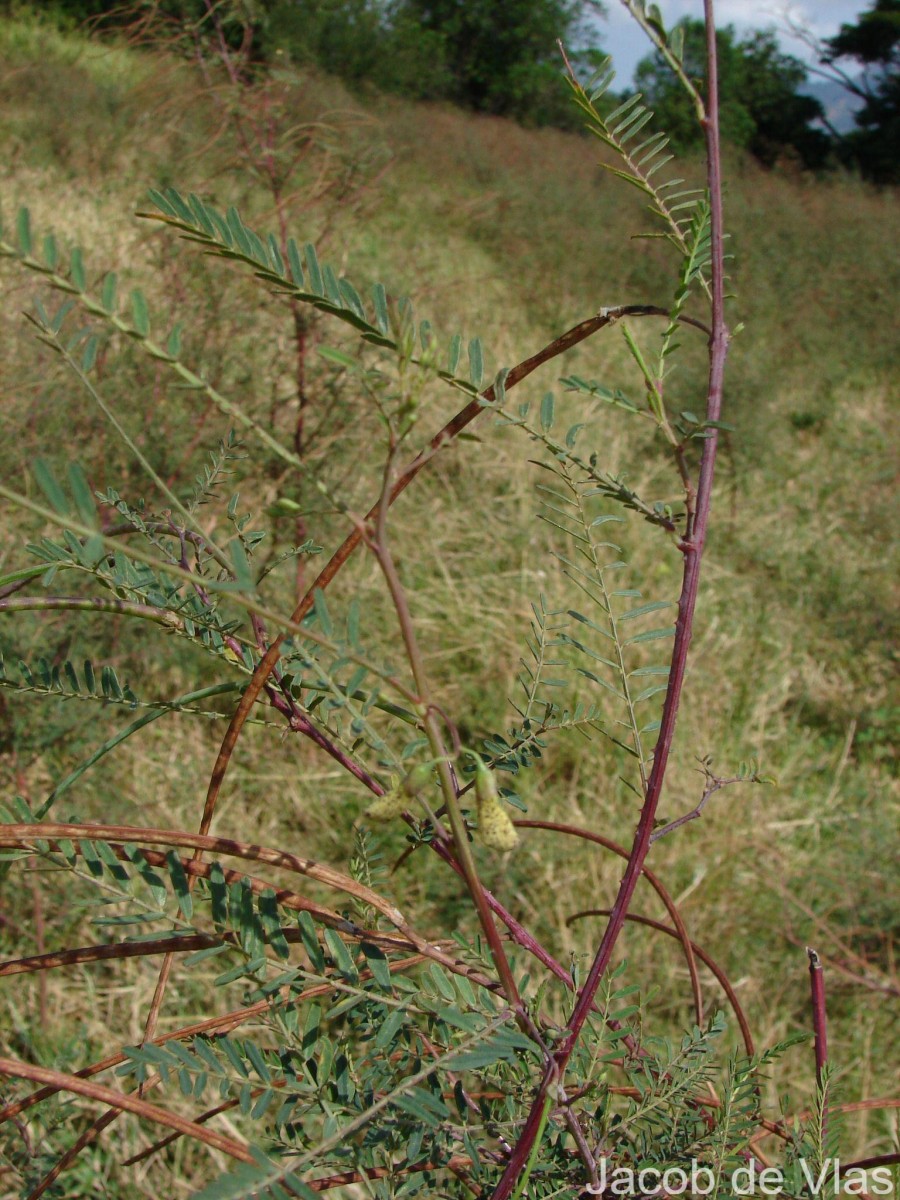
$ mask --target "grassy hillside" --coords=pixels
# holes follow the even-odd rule
[[[723,776],[754,758],[778,785],[724,789],[701,817],[656,845],[650,864],[676,898],[691,935],[730,975],[761,1047],[809,1025],[805,945],[816,946],[828,966],[831,1053],[845,1101],[896,1090],[896,940],[900,926],[896,865],[896,503],[898,209],[896,197],[845,177],[813,178],[733,159],[726,164],[735,339],[728,363],[725,441],[687,693],[663,813],[668,820],[694,807],[703,786],[696,759],[709,754]],[[352,97],[328,79],[284,73],[266,99],[160,55],[83,41],[24,17],[0,23],[0,108],[3,238],[26,203],[35,233],[82,246],[91,285],[116,270],[121,296],[140,286],[160,327],[183,321],[187,358],[287,444],[298,416],[296,331],[286,303],[249,277],[135,215],[151,186],[195,192],[262,231],[276,227],[277,211],[261,159],[249,156],[226,106],[238,104],[284,134],[273,151],[284,170],[282,205],[291,232],[360,285],[380,280],[441,333],[483,337],[489,373],[528,357],[569,326],[615,303],[667,304],[674,283],[664,243],[631,238],[649,227],[639,198],[598,165],[599,146],[583,138],[374,97]],[[541,473],[523,436],[481,417],[471,440],[442,453],[393,511],[392,539],[436,691],[469,743],[506,728],[532,606],[577,607],[559,566],[560,535],[539,517]],[[71,370],[38,341],[20,314],[46,293],[37,277],[0,258],[0,479],[41,504],[32,464],[40,455],[60,476],[77,459],[94,488],[158,500],[141,469]],[[364,799],[310,742],[285,735],[269,710],[242,740],[216,817],[216,830],[346,866]],[[137,959],[4,980],[2,1053],[74,1071],[113,1044],[139,1040],[157,976],[153,960]],[[220,720],[167,716],[129,740],[68,790],[57,815],[194,829],[232,700],[222,698]],[[122,617],[0,611],[0,649],[6,661],[109,661],[142,700],[175,696],[211,683],[209,654]],[[167,486],[187,495],[230,425],[122,336],[102,345],[96,386]],[[599,917],[566,924],[571,913],[610,905],[622,870],[617,859],[561,837],[534,831],[507,863],[484,859],[485,879],[564,962],[592,953]],[[352,350],[352,338],[321,314],[304,327],[305,457],[358,513],[379,494],[378,414],[352,375],[320,349]],[[660,499],[673,493],[661,450],[640,422],[559,389],[557,379],[574,373],[636,394],[625,342],[610,329],[533,375],[515,396],[537,403],[549,388],[608,470]],[[12,687],[0,692],[0,795],[23,795],[33,807],[126,719],[84,702],[50,702]],[[347,531],[344,517],[255,442],[220,488],[267,531],[270,562],[308,535],[325,550],[273,569],[267,596],[283,612]],[[571,735],[550,745],[538,773],[515,781],[530,816],[578,824],[630,845],[638,804],[619,778],[624,763],[608,742]],[[10,958],[92,940],[71,881],[28,875],[32,888],[4,892],[0,956]],[[129,1117],[115,1152],[89,1149],[63,1195],[151,1195],[205,1167],[199,1150],[125,1169],[116,1164],[148,1143]],[[620,946],[635,980],[658,986],[649,1009],[673,1033],[693,1019],[687,975],[677,947],[634,925]],[[416,869],[417,856],[391,879],[402,906],[443,937],[471,918],[450,872]],[[367,644],[390,657],[395,625],[372,559],[360,555],[328,594],[339,620],[355,596],[365,616]],[[634,518],[627,529],[628,584],[654,599],[676,599],[680,555]],[[887,1154],[897,1136],[888,1111],[861,1109],[846,1116],[843,1157]],[[0,575],[33,562],[23,547],[51,529],[3,501]],[[773,1074],[771,1100],[789,1088],[794,1112],[809,1106],[816,1086],[810,1047],[802,1045]],[[681,358],[667,398],[675,411],[702,405],[705,357],[700,339]],[[215,965],[174,980],[166,1003],[174,1014],[207,1014]],[[430,435],[459,407],[458,397],[434,386],[422,396],[418,427]],[[83,1112],[54,1131],[36,1125],[50,1164],[87,1121]],[[207,527],[228,534],[224,503],[208,504]],[[392,828],[379,839],[391,864],[406,844]],[[280,497],[297,502],[305,516],[266,514]],[[648,888],[636,911],[662,915]],[[634,331],[648,347],[658,330]],[[721,1003],[709,978],[707,1007]]]

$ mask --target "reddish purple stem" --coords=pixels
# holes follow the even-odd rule
[[[823,967],[818,953],[813,948],[806,948],[809,961],[810,985],[815,1043],[814,1047],[815,1053],[817,1084],[821,1090],[824,1082],[824,1076],[828,1063],[827,1038],[827,1018]]]
[[[679,546],[684,555],[684,570],[669,680],[652,769],[630,857],[605,932],[568,1024],[568,1035],[545,1067],[541,1083],[513,1153],[493,1195],[493,1200],[508,1200],[527,1161],[541,1125],[548,1089],[561,1077],[591,1008],[603,974],[607,970],[647,856],[675,729],[690,644],[700,576],[700,568],[708,524],[718,439],[715,425],[704,443],[697,488],[695,513]],[[711,227],[711,294],[712,328],[709,343],[709,367],[706,420],[712,423],[720,420],[724,372],[729,336],[724,316],[724,261],[718,113],[718,84],[713,0],[705,0],[707,39],[707,115],[705,123]]]

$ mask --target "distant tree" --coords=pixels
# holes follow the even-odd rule
[[[266,0],[259,6],[257,37],[265,52],[279,48],[289,50],[295,60],[313,62],[324,70],[352,82],[371,77],[382,48],[383,34],[381,14],[378,7],[369,0]]]
[[[382,89],[420,99],[445,99],[476,111],[510,116],[531,124],[576,124],[578,120],[561,80],[563,67],[556,41],[565,41],[576,60],[580,57],[586,64],[601,55],[591,44],[594,33],[586,17],[603,9],[595,0],[429,0],[255,0],[260,17],[260,43],[270,51],[277,46],[290,51],[294,58],[313,62],[352,83],[369,82]]]
[[[819,101],[798,91],[807,78],[806,68],[796,59],[780,51],[773,31],[756,31],[739,40],[732,25],[718,30],[719,76],[721,106],[720,119],[723,136],[733,144],[743,147],[766,165],[772,165],[787,152],[796,155],[806,167],[821,167],[827,160],[833,147],[830,137],[812,124],[825,115]],[[636,72],[637,86],[657,115],[660,128],[667,130],[676,148],[684,149],[699,143],[700,136],[685,94],[663,57],[657,53],[641,61]],[[689,76],[703,78],[705,67],[702,21],[687,19],[679,23],[684,32],[684,65]]]
[[[822,43],[821,61],[826,70],[822,72],[862,98],[864,103],[855,115],[857,129],[843,138],[841,148],[842,156],[859,167],[863,174],[879,183],[900,183],[900,0],[874,0],[869,10],[861,14],[855,23],[842,25],[838,35]],[[843,59],[852,59],[863,66],[862,74],[852,77],[837,65]]]
[[[562,65],[556,41],[561,40],[576,52],[584,49],[591,38],[586,16],[601,6],[584,0],[453,0],[393,0],[389,18],[395,29],[416,30],[439,41],[443,69],[450,82],[445,96],[468,109],[508,116],[538,124],[556,123],[573,111],[565,90],[560,84]]]
[[[883,69],[896,71],[900,65],[900,0],[874,0],[869,10],[860,14],[855,24],[843,24],[838,34],[824,43],[828,50],[823,61],[832,62],[843,57],[853,57],[866,66],[875,65]]]

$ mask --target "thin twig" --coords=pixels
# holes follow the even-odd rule
[[[0,1074],[52,1085],[56,1088],[100,1102],[116,1110],[129,1111],[140,1117],[168,1126],[234,1158],[251,1164],[256,1161],[244,1144],[208,1129],[156,1105],[151,1104],[133,1095],[124,1094],[98,1084],[91,1083],[77,1076],[0,1056]]]
[[[393,453],[386,464],[382,494],[378,507],[375,537],[363,532],[366,543],[373,553],[383,573],[399,623],[402,638],[421,704],[425,709],[423,724],[437,768],[445,805],[453,836],[456,857],[476,910],[507,1000],[516,1014],[521,1014],[523,1009],[508,959],[492,916],[470,847],[468,833],[459,805],[456,785],[438,724],[407,598],[387,540],[387,515],[391,490]]]

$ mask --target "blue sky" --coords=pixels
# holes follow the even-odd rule
[[[802,20],[820,39],[836,34],[842,23],[851,22],[861,13],[872,6],[864,0],[739,0],[717,0],[715,12],[718,25],[733,24],[741,34],[755,28],[783,26],[785,9],[794,18]],[[639,60],[647,54],[650,48],[645,36],[625,10],[620,0],[606,0],[607,18],[599,23],[603,48],[612,55],[620,86],[627,85]],[[657,0],[666,25],[670,26],[683,17],[703,17],[703,0]],[[785,36],[780,37],[783,49],[807,63],[812,58],[803,43]]]

